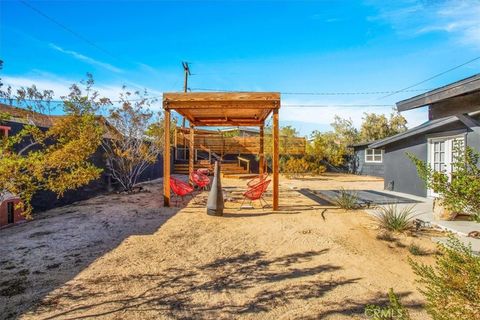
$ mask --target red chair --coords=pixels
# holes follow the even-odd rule
[[[197,168],[197,172],[199,175],[203,175],[208,176],[209,174],[210,173],[208,168],[199,168],[198,170]]]
[[[183,204],[186,196],[190,195],[193,200],[193,195],[194,187],[193,187],[187,183],[175,178],[171,177],[170,178],[170,185],[171,189],[176,196],[177,196],[177,205],[178,203],[178,199],[181,198]]]
[[[262,182],[264,182],[268,176],[268,174],[266,173],[258,175],[256,178],[255,178],[247,182],[247,186],[250,188],[251,188]]]
[[[208,176],[201,174],[192,172],[192,173],[190,176],[191,181],[193,181],[199,188],[200,189],[204,189],[210,184],[210,180]]]
[[[248,199],[252,205],[253,208],[253,201],[258,200],[259,200],[261,205],[262,205],[262,210],[265,206],[269,205],[265,199],[263,197],[271,181],[272,180],[266,180],[262,182],[261,182],[249,189],[243,194],[244,198],[244,199],[240,207],[240,210],[243,206],[244,202]],[[262,200],[266,204],[264,205],[263,206]]]

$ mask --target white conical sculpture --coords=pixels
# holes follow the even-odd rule
[[[220,165],[217,160],[215,163],[213,180],[209,194],[207,204],[207,214],[220,216],[223,215],[224,203],[222,185],[221,187],[220,169]]]

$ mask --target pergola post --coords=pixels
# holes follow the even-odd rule
[[[273,168],[273,210],[278,210],[279,206],[279,110],[274,108],[273,113],[273,152],[272,156]]]
[[[177,132],[177,128],[175,125],[174,132],[174,159],[177,160],[178,147],[177,134],[178,134]]]
[[[260,146],[259,151],[259,174],[263,174],[264,172],[265,165],[264,148],[264,125],[260,126],[259,137],[260,141],[259,142]]]
[[[170,110],[165,108],[164,119],[164,153],[163,162],[164,174],[163,183],[164,191],[163,189],[164,201],[164,206],[169,208],[170,204],[170,169],[171,171],[170,164],[171,160],[170,151]]]
[[[194,157],[195,153],[194,148],[194,128],[192,124],[191,123],[189,124],[190,130],[189,135],[190,133],[189,142],[189,164],[188,169],[189,167],[189,176],[190,178],[194,170]]]

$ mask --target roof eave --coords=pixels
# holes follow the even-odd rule
[[[451,116],[445,118],[442,120],[435,123],[431,125],[426,126],[423,128],[418,128],[422,126],[422,124],[405,132],[378,141],[373,143],[368,146],[370,148],[381,148],[393,143],[400,141],[405,139],[431,130],[459,120],[458,116]]]
[[[401,112],[433,104],[448,99],[458,96],[475,92],[480,90],[480,74],[475,75],[450,84],[427,92],[398,102],[396,104],[397,109]]]

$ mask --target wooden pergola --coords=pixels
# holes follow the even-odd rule
[[[274,92],[247,92],[223,93],[219,92],[203,93],[163,93],[163,107],[165,111],[165,118],[164,137],[165,141],[164,162],[164,206],[170,206],[170,178],[171,166],[169,161],[171,144],[170,137],[170,129],[171,111],[174,110],[190,121],[189,158],[189,174],[194,170],[194,128],[201,126],[256,126],[260,128],[260,142],[259,163],[260,173],[262,173],[265,166],[264,147],[264,129],[265,121],[272,113],[273,123],[273,200],[273,209],[278,211],[279,203],[279,121],[280,93]]]

